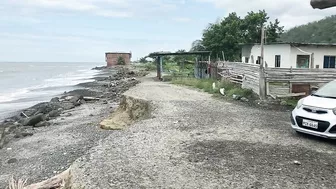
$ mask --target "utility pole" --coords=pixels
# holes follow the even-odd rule
[[[265,100],[266,98],[266,84],[265,80],[264,65],[264,46],[265,32],[264,27],[262,24],[261,39],[261,56],[260,61],[259,78],[259,95],[261,100]]]

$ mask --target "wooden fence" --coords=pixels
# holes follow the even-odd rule
[[[218,75],[220,75],[223,79],[227,79],[235,83],[241,84],[243,88],[252,89],[255,93],[259,94],[259,66],[257,65],[241,63],[231,62],[218,62]]]
[[[274,97],[289,96],[301,96],[304,92],[306,96],[311,93],[312,89],[317,88],[331,81],[336,79],[336,69],[315,69],[293,68],[266,68],[265,71],[267,89],[267,94]]]
[[[328,82],[336,79],[336,69],[315,69],[293,68],[265,68],[264,70],[266,82],[266,94],[276,98],[296,96],[302,96],[310,94],[312,88],[317,88]],[[235,62],[217,62],[218,69],[218,73],[223,79],[227,79],[232,82],[241,84],[243,88],[252,89],[255,93],[259,94],[259,65]]]

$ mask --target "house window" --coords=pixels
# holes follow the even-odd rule
[[[296,67],[299,68],[309,68],[310,59],[310,55],[297,55],[297,62]]]
[[[324,56],[324,64],[323,68],[335,68],[335,56]]]
[[[275,67],[280,67],[281,65],[281,55],[275,55]]]
[[[249,62],[249,58],[247,57],[245,57],[245,63],[248,63]]]

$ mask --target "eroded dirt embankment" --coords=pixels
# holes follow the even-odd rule
[[[136,120],[148,118],[150,117],[151,107],[150,102],[146,100],[141,99],[132,97],[131,96],[123,95],[121,99],[121,101],[118,108],[115,112],[113,112],[111,116],[100,123],[102,129],[111,130],[119,130],[125,128],[126,126],[131,124],[135,122]]]

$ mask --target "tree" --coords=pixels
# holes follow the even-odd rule
[[[205,51],[206,49],[204,45],[203,46],[203,41],[201,40],[196,40],[192,43],[191,47],[192,46],[190,50],[191,52],[196,51]]]
[[[147,62],[146,57],[141,57],[143,58],[140,58],[139,62],[142,63],[147,63],[148,61]]]
[[[227,16],[213,24],[209,24],[209,26],[205,29],[203,33],[202,44],[206,50],[212,51],[212,58],[222,57],[222,52],[226,53],[225,54],[225,59],[233,61],[240,60],[240,54],[241,50],[240,43],[260,43],[261,34],[261,30],[262,26],[265,26],[267,30],[267,35],[268,36],[267,42],[274,42],[278,40],[280,36],[283,32],[283,27],[280,26],[280,22],[276,19],[274,23],[269,21],[269,24],[265,25],[268,22],[269,18],[266,12],[263,9],[262,11],[256,12],[251,11],[243,18],[239,17],[235,12],[231,13]]]
[[[117,60],[117,64],[120,65],[125,65],[126,63],[123,57],[121,56],[119,56]]]
[[[228,17],[224,18],[220,23],[214,24],[210,24],[207,29],[204,30],[203,35],[203,44],[207,50],[213,51],[212,52],[213,59],[222,55],[222,51],[224,51],[226,56],[229,60],[235,60],[238,58],[240,49],[239,44],[242,40],[242,19],[235,13],[230,13]]]

